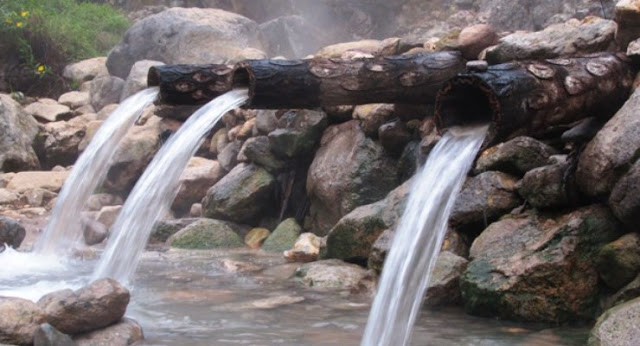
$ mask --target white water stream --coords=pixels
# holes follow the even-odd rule
[[[151,162],[131,192],[111,230],[111,235],[105,250],[94,274],[94,279],[110,277],[126,284],[130,281],[155,222],[168,210],[178,191],[179,185],[179,177],[191,158],[195,153],[202,139],[225,113],[245,103],[248,99],[248,93],[246,89],[233,90],[214,99],[194,113],[180,128],[175,134],[171,136]]]
[[[79,157],[74,165],[59,194],[51,216],[43,234],[34,247],[34,252],[43,255],[64,255],[69,253],[82,238],[81,219],[81,212],[89,197],[105,177],[118,144],[132,126],[141,113],[156,97],[159,88],[148,88],[133,95],[121,103],[109,116],[103,123],[93,137],[86,149]]]
[[[437,144],[430,154],[424,166],[415,178],[405,211],[396,230],[393,242],[385,262],[377,293],[374,300],[361,344],[362,346],[385,345],[409,345],[412,329],[420,310],[424,295],[447,228],[447,222],[458,193],[477,152],[486,135],[488,126],[481,127],[455,128],[450,129]]]

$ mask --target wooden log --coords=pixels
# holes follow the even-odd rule
[[[464,69],[465,62],[458,52],[440,52],[405,56],[395,56],[366,59],[331,59],[319,58],[307,60],[251,60],[239,63],[233,78],[234,85],[248,85],[250,98],[248,107],[263,109],[296,108],[311,108],[344,105],[354,105],[372,103],[393,103],[416,104],[433,103],[438,90],[448,80]]]
[[[490,66],[485,72],[462,73],[446,83],[436,97],[435,114],[438,128],[442,130],[452,126],[477,123],[491,123],[486,144],[493,143],[521,134],[535,135],[554,125],[566,124],[591,116],[605,119],[613,115],[629,96],[635,72],[628,58],[621,54],[600,53],[582,57],[516,62]]]
[[[159,99],[160,103],[173,104],[185,104],[190,105],[203,104],[224,93],[231,90],[231,86],[233,67],[221,64],[192,65],[181,64],[177,65],[165,65],[150,67],[147,78],[148,86],[159,86],[160,90]]]

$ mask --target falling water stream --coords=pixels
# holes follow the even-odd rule
[[[59,194],[51,216],[43,234],[35,245],[34,252],[41,255],[58,255],[68,253],[81,238],[82,234],[80,222],[80,214],[89,197],[106,176],[111,159],[117,148],[118,144],[142,112],[156,97],[158,93],[158,88],[149,88],[135,94],[124,101],[113,111],[96,132],[89,144],[74,165]]]
[[[193,114],[180,128],[175,134],[171,136],[151,162],[131,192],[114,224],[111,229],[111,234],[106,248],[94,274],[94,278],[110,277],[124,283],[128,283],[137,266],[138,261],[147,241],[155,222],[168,210],[178,191],[179,185],[179,177],[190,159],[195,153],[202,139],[225,113],[245,103],[249,97],[246,89],[238,89],[226,93],[212,100]]]
[[[426,288],[446,231],[448,218],[465,177],[486,134],[488,126],[477,127],[451,128],[437,144],[430,154],[424,166],[415,178],[413,188],[395,234],[393,242],[385,262],[377,293],[373,303],[361,345],[365,346],[380,345],[409,345],[412,329],[420,310]]]

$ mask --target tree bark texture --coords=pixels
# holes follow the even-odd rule
[[[159,102],[168,104],[182,104],[193,105],[206,103],[212,99],[231,90],[231,86],[233,67],[227,65],[221,64],[191,65],[182,64],[178,65],[165,65],[150,67],[147,78],[148,86],[158,86],[160,89],[160,95]]]
[[[435,109],[437,125],[441,130],[451,126],[475,123],[490,123],[490,127],[487,144],[522,134],[534,135],[553,125],[566,124],[591,116],[607,118],[613,115],[629,96],[635,73],[630,61],[622,54],[601,53],[582,57],[516,62],[490,66],[483,72],[471,72],[463,73],[447,82],[437,95]]]

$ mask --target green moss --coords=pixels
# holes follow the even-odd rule
[[[245,245],[242,239],[227,223],[220,221],[203,219],[193,223],[171,237],[171,247],[187,249],[202,249],[225,248],[241,247]]]
[[[295,243],[302,229],[295,220],[294,218],[289,218],[280,223],[278,226],[265,241],[262,247],[263,251],[276,252],[280,252],[291,249]]]

